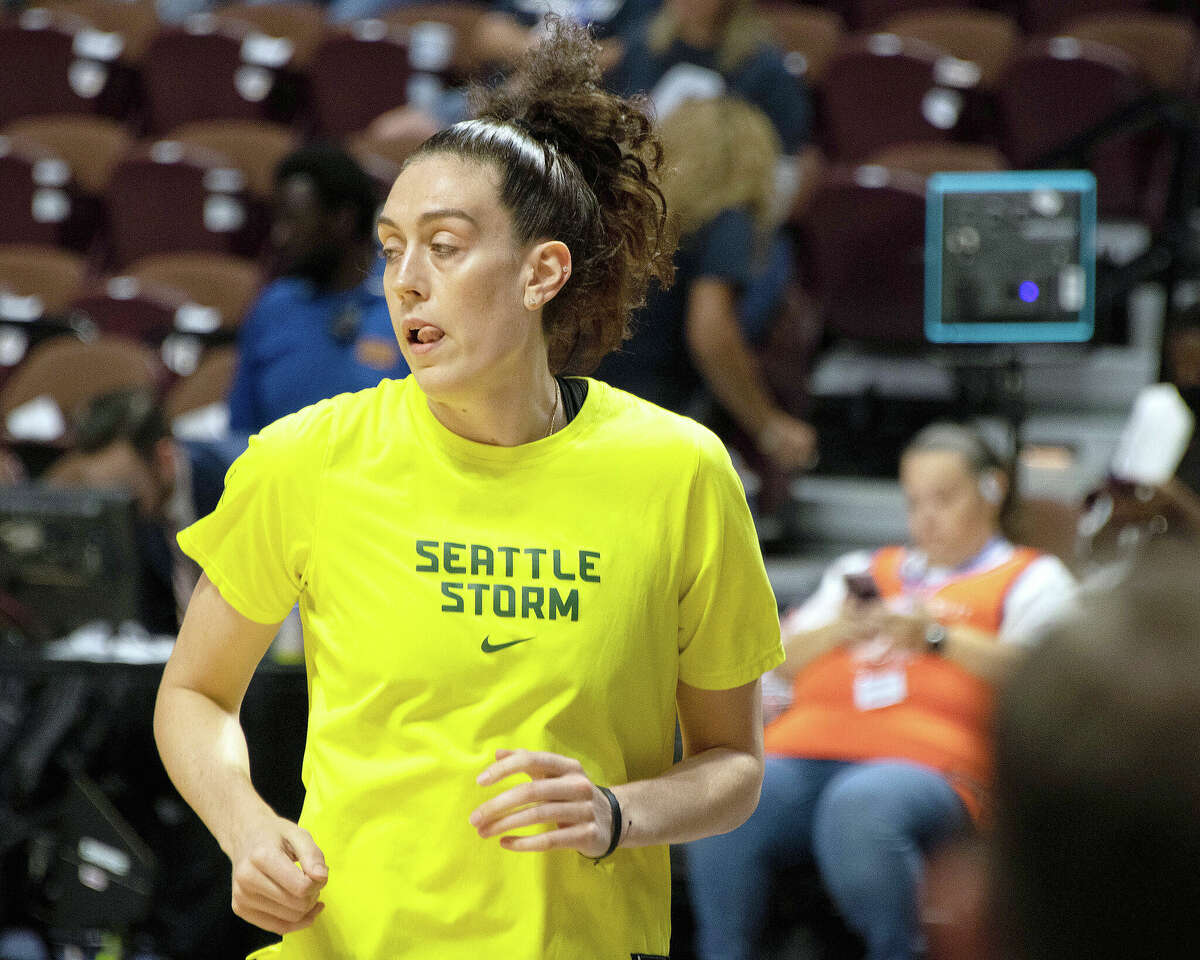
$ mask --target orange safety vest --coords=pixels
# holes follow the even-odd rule
[[[841,760],[901,759],[941,771],[977,819],[980,815],[991,775],[990,721],[994,695],[991,685],[937,654],[923,653],[899,661],[888,669],[903,670],[906,692],[898,702],[875,709],[861,709],[855,702],[855,680],[866,667],[848,648],[840,647],[814,660],[794,678],[792,706],[765,729],[765,748],[768,753]],[[1009,560],[990,569],[955,577],[925,597],[926,608],[945,626],[964,625],[996,635],[1002,623],[1005,599],[1016,580],[1041,554],[1018,546]],[[901,571],[906,552],[903,547],[887,547],[874,554],[871,571],[885,602],[906,594]]]

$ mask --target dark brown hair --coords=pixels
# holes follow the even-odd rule
[[[553,239],[563,242],[571,252],[573,265],[570,280],[542,310],[553,373],[586,373],[627,337],[630,313],[643,303],[651,276],[668,286],[673,277],[673,241],[668,232],[665,201],[658,183],[663,153],[641,98],[623,99],[602,89],[597,46],[585,28],[550,18],[547,35],[524,56],[508,81],[493,89],[475,88],[472,93],[475,119],[456,124],[432,136],[408,160],[440,151],[493,165],[501,173],[500,200],[511,214],[517,243]]]

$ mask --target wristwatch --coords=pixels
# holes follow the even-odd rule
[[[926,650],[930,653],[940,655],[944,654],[946,642],[948,638],[948,630],[944,625],[935,621],[930,623],[926,628],[925,635]]]

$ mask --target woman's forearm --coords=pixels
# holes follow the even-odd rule
[[[236,713],[231,713],[202,693],[181,686],[165,685],[159,691],[154,720],[155,737],[165,768],[180,794],[200,817],[226,853],[232,857],[247,824],[263,816],[274,814],[254,789],[251,780],[246,740]]]
[[[763,774],[762,756],[726,747],[714,747],[686,758],[658,777],[612,787],[622,807],[623,828],[620,846],[646,846],[685,842],[733,830],[744,822],[757,806]]]
[[[826,625],[812,630],[795,632],[784,635],[783,642],[786,658],[785,662],[775,670],[776,674],[786,680],[791,681],[806,667],[815,660],[859,633],[841,618]]]
[[[1022,649],[1019,645],[1000,642],[995,635],[963,626],[949,626],[941,655],[970,673],[990,683],[998,683],[1004,679],[1020,655]]]

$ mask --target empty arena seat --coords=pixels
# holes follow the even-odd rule
[[[1004,151],[1014,166],[1041,165],[1045,157],[1137,101],[1150,89],[1135,61],[1121,50],[1111,46],[1073,37],[1031,38],[1012,58],[998,94],[1003,119]],[[1166,143],[1161,131],[1153,130],[1118,135],[1097,146],[1085,160],[1098,179],[1098,203],[1102,216],[1157,220],[1162,211],[1156,212],[1146,187],[1155,180],[1152,172]]]
[[[86,249],[96,231],[96,208],[89,209],[73,179],[70,165],[57,153],[23,136],[0,134],[0,243],[38,244]]]
[[[240,26],[246,37],[250,59],[269,59],[277,68],[303,73],[307,68],[325,30],[325,25],[321,7],[317,4],[300,2],[281,2],[277,3],[236,3],[220,6],[214,12],[218,20]],[[256,47],[262,56],[254,57]]]
[[[82,190],[93,197],[102,197],[117,161],[130,149],[134,139],[126,127],[111,118],[85,115],[50,115],[26,118],[9,124],[2,130],[4,134],[17,136],[47,148],[67,162],[73,182]]]
[[[950,7],[909,11],[893,16],[884,25],[883,30],[904,37],[920,40],[939,48],[959,59],[975,64],[980,70],[979,87],[991,89],[997,84],[1020,37],[1020,30],[1014,19],[998,11],[970,8]]]
[[[79,293],[87,272],[86,260],[79,255],[59,248],[29,245],[0,245],[0,318],[6,317],[14,307],[27,317],[59,313]],[[19,298],[27,302],[6,309],[5,303],[7,298]]]
[[[206,353],[193,373],[178,380],[168,391],[165,398],[165,413],[176,435],[190,436],[222,435],[228,427],[228,415],[227,398],[234,378],[237,362],[236,347],[228,346],[214,349]]]
[[[1024,30],[1031,34],[1059,31],[1069,20],[1091,14],[1150,9],[1156,6],[1155,0],[1019,0],[1019,18]]]
[[[837,337],[891,345],[912,345],[924,343],[923,310],[925,199],[925,178],[912,172],[873,165],[840,165],[831,166],[812,196],[800,226],[806,249],[805,271],[806,285],[819,300],[826,329]]]
[[[290,98],[280,96],[279,79],[286,60],[279,49],[253,43],[251,27],[219,19],[211,14],[198,14],[188,19],[183,27],[164,27],[148,45],[141,68],[150,128],[159,133],[193,121],[215,119],[248,120],[271,120],[277,118],[281,98],[290,107]]]
[[[390,27],[406,30],[410,66],[413,71],[436,75],[451,84],[467,80],[480,66],[473,39],[481,17],[488,11],[488,6],[482,3],[433,1],[402,5],[388,12],[383,18]]]
[[[163,372],[152,349],[134,340],[106,336],[87,343],[64,335],[38,345],[0,388],[0,428],[7,441],[61,446],[68,442],[70,419],[83,403],[110,390],[132,387],[158,388]]]
[[[1193,21],[1182,15],[1138,10],[1090,15],[1067,21],[1059,32],[1063,35],[1104,44],[1121,50],[1137,64],[1150,84],[1158,89],[1184,95],[1196,95],[1200,81],[1200,30]]]
[[[254,256],[257,252],[257,240],[248,210],[246,176],[223,154],[171,140],[160,140],[138,144],[116,165],[105,197],[109,221],[108,242],[110,264],[121,267],[150,254],[191,250]]]
[[[982,172],[1003,170],[1009,168],[1004,155],[994,146],[983,144],[918,142],[891,145],[880,150],[869,159],[869,163],[884,167],[904,170],[926,177],[937,172]]]
[[[826,146],[830,154],[840,160],[861,160],[889,143],[951,139],[963,113],[964,92],[978,83],[978,71],[928,43],[888,32],[848,37],[826,67],[820,90],[825,113]]]
[[[177,328],[181,314],[190,302],[186,293],[176,288],[143,282],[135,277],[122,274],[98,279],[68,304],[67,310],[91,322],[103,334],[135,339],[156,347]],[[217,322],[211,315],[200,322],[207,326]]]
[[[300,138],[294,130],[279,124],[257,121],[209,120],[185,124],[170,131],[165,138],[219,153],[230,159],[247,177],[247,191],[257,200],[268,201],[274,189],[274,172],[280,161],[300,145]]]
[[[846,32],[845,22],[837,12],[823,7],[774,1],[758,5],[758,11],[772,27],[772,42],[784,52],[785,65],[792,74],[815,86],[819,85],[826,66],[834,54]]]
[[[190,301],[216,311],[216,317],[210,316],[202,325],[211,331],[222,330],[230,333],[238,327],[246,312],[253,303],[264,281],[261,269],[251,260],[223,254],[188,251],[174,254],[157,254],[144,257],[129,265],[124,273],[148,285],[169,287],[184,292]]]
[[[310,75],[311,104],[315,125],[322,135],[339,138],[366,128],[377,116],[408,101],[407,84],[410,72],[406,30],[382,20],[362,20],[327,35],[314,54]]]
[[[98,31],[82,18],[66,12],[35,7],[23,11],[18,18],[0,20],[0,61],[3,65],[6,79],[0,86],[0,125],[24,117],[55,113],[110,113],[120,116],[127,106],[124,92],[111,84],[113,65],[120,53],[120,43]]]
[[[876,30],[881,28],[889,18],[901,13],[913,10],[923,10],[956,7],[962,6],[961,0],[840,0],[838,8],[842,10],[852,27],[857,30]]]

